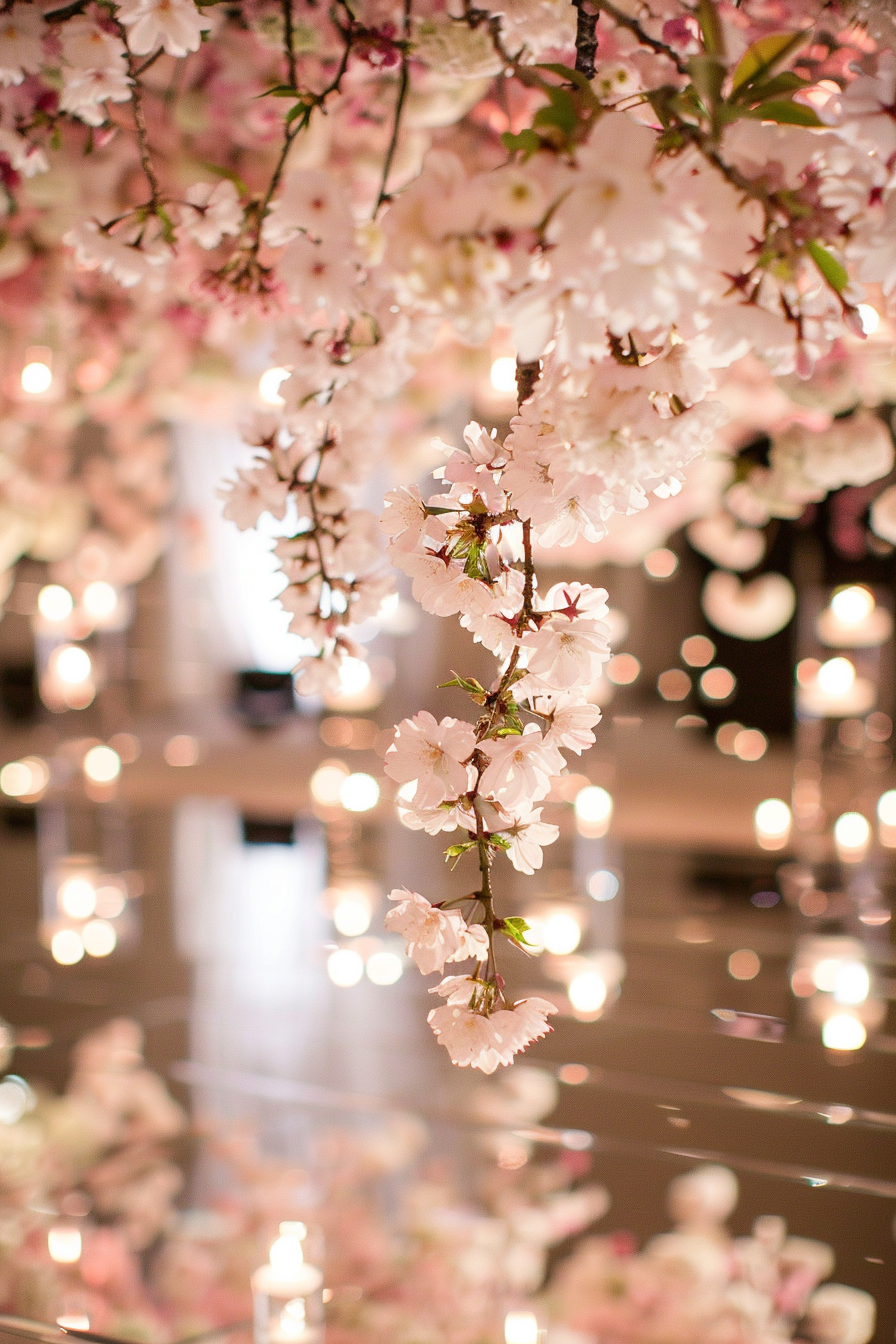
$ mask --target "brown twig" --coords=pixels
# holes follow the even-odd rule
[[[595,77],[595,61],[598,44],[597,33],[598,11],[591,8],[591,0],[571,0],[577,11],[576,54],[575,69],[589,80]]]

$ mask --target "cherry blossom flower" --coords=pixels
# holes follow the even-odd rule
[[[197,183],[189,187],[185,194],[185,204],[180,207],[180,220],[185,231],[201,248],[208,249],[216,247],[224,236],[238,234],[243,223],[243,214],[235,185],[229,180],[225,179],[216,183]]]
[[[563,767],[563,759],[556,747],[547,743],[536,725],[528,725],[522,735],[512,735],[482,743],[482,751],[489,759],[489,763],[483,772],[478,785],[482,792],[495,798],[504,806],[511,808],[526,798],[537,799],[545,796],[550,788],[551,778],[559,774]]]
[[[550,722],[545,738],[546,743],[579,755],[596,741],[592,729],[601,720],[601,711],[597,706],[577,699],[574,694],[559,695],[552,701],[536,701],[539,711],[549,714]]]
[[[559,614],[546,620],[536,632],[526,635],[524,645],[529,654],[527,666],[531,677],[544,687],[565,690],[578,686],[589,686],[600,674],[601,666],[610,656],[608,627],[599,621],[573,618]]]
[[[128,30],[128,40],[131,51],[138,55],[153,53],[160,45],[170,56],[183,57],[190,52],[198,50],[202,40],[202,33],[211,27],[211,21],[204,16],[190,0],[116,0],[118,17]]]
[[[0,15],[0,86],[20,85],[27,74],[36,73],[41,67],[44,57],[42,38],[46,30],[43,16],[33,4],[18,2]]]
[[[270,462],[264,462],[251,468],[237,470],[235,483],[226,486],[219,492],[225,500],[224,516],[235,523],[243,531],[256,525],[262,513],[268,512],[275,518],[282,519],[285,515],[289,493],[288,483],[281,480]]]
[[[270,247],[282,247],[304,232],[313,242],[327,240],[338,248],[352,247],[353,225],[349,198],[341,183],[331,174],[317,168],[287,174],[279,195],[270,206],[263,224],[263,239]]]
[[[546,1018],[557,1011],[556,1006],[538,997],[520,1001],[509,1008],[500,1009],[487,1016],[459,1002],[463,989],[458,977],[451,977],[444,983],[450,998],[445,1005],[431,1010],[427,1019],[440,1044],[447,1049],[453,1063],[462,1067],[474,1067],[489,1075],[500,1065],[509,1065],[515,1055],[551,1030]],[[472,992],[476,989],[473,981],[467,981]],[[443,993],[441,984],[434,992]]]
[[[421,895],[406,889],[395,889],[390,894],[389,899],[398,902],[385,918],[386,928],[403,936],[407,940],[409,954],[423,974],[442,970],[446,962],[457,962],[471,959],[484,960],[489,946],[487,934],[481,925],[468,925],[457,910],[443,910],[434,906]]]
[[[40,148],[32,144],[23,136],[5,127],[0,127],[0,154],[5,156],[14,170],[28,178],[47,171],[48,165],[46,157]]]
[[[436,807],[446,798],[466,792],[469,785],[468,770],[466,764],[476,745],[475,733],[471,725],[449,717],[438,722],[428,711],[421,711],[411,719],[404,719],[396,729],[395,739],[387,751],[384,765],[385,773],[401,785],[416,782],[414,801],[417,806]]]
[[[418,488],[414,487],[399,487],[386,493],[384,500],[386,507],[380,519],[380,527],[390,539],[390,546],[393,551],[415,551],[420,541],[427,521],[424,504]]]
[[[114,234],[101,228],[95,220],[85,220],[67,233],[63,240],[74,250],[77,263],[86,270],[98,270],[112,276],[125,288],[131,288],[143,282],[163,283],[162,271],[171,259],[171,251],[158,237],[138,238],[142,230],[132,229]]]
[[[127,101],[131,96],[130,80],[124,70],[112,66],[105,68],[63,70],[63,84],[59,108],[91,126],[100,126],[108,119],[104,105],[106,101],[119,103]]]
[[[556,825],[541,821],[542,809],[525,805],[516,809],[512,822],[501,826],[501,834],[509,843],[507,854],[512,865],[519,872],[530,875],[542,867],[544,847],[555,842],[559,836],[559,829]]]

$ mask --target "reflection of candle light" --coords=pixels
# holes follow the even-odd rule
[[[845,1012],[839,1012],[834,1014],[825,1021],[822,1028],[822,1042],[829,1049],[848,1051],[860,1049],[864,1045],[867,1038],[866,1029],[859,1019],[852,1014]]]
[[[856,812],[848,812],[839,816],[834,826],[834,840],[838,855],[842,862],[860,862],[865,856],[871,836],[871,826],[863,814]]]
[[[817,679],[820,688],[827,696],[838,697],[845,695],[854,684],[856,675],[854,666],[849,660],[843,657],[836,657],[823,663],[818,672]]]
[[[306,1315],[304,1299],[296,1298],[288,1302],[280,1314],[279,1323],[279,1332],[285,1340],[300,1339],[305,1332],[306,1326]]]
[[[504,1331],[505,1344],[537,1344],[539,1336],[538,1321],[534,1313],[530,1311],[512,1311],[505,1314]]]
[[[769,798],[762,801],[754,811],[754,824],[757,841],[760,847],[767,850],[775,850],[784,848],[789,838],[792,818],[790,808],[782,799]]]
[[[49,1255],[54,1262],[61,1264],[74,1264],[80,1259],[82,1251],[82,1239],[80,1231],[75,1227],[60,1224],[49,1228],[47,1239]]]

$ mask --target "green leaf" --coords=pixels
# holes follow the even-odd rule
[[[713,55],[702,54],[692,57],[688,62],[688,70],[694,86],[707,109],[713,109],[721,99],[721,92],[726,72],[724,64]]]
[[[548,89],[549,105],[538,110],[533,119],[533,127],[557,127],[568,139],[576,129],[577,119],[575,106],[568,92],[560,88]]]
[[[724,33],[718,11],[712,0],[699,0],[696,12],[702,35],[705,51],[708,55],[724,61],[725,57]]]
[[[541,141],[537,134],[528,127],[517,134],[506,132],[502,134],[501,139],[504,146],[510,153],[520,153],[527,159],[541,148]]]
[[[508,917],[501,922],[500,931],[510,940],[520,946],[531,949],[534,945],[527,942],[525,935],[531,928],[523,917]]]
[[[746,86],[733,99],[734,103],[757,103],[799,90],[810,86],[810,81],[804,79],[790,71],[785,71],[767,80]]]
[[[594,107],[599,107],[600,103],[593,91],[590,82],[584,73],[561,63],[539,63],[536,68],[546,70],[575,85],[585,96],[588,103]]]
[[[303,102],[298,102],[288,112],[285,119],[285,126],[289,126],[300,117],[304,115],[307,119],[312,110],[311,105]]]
[[[267,96],[280,97],[292,97],[297,98],[301,97],[302,91],[294,86],[281,84],[267,89],[255,97],[259,98]]]
[[[811,107],[788,100],[771,100],[749,110],[745,115],[751,118],[779,123],[803,126],[813,128],[825,128],[825,123],[821,121]]]
[[[838,294],[842,294],[849,282],[849,277],[848,273],[840,261],[817,240],[809,240],[806,244],[806,249],[823,277]]]
[[[809,30],[797,32],[770,34],[757,40],[746,51],[735,69],[732,80],[732,93],[766,78],[778,63],[784,60],[803,44],[809,35]]]
[[[470,694],[485,695],[484,689],[477,679],[473,678],[468,678],[455,674],[452,679],[444,683],[439,684],[439,689],[450,688],[457,688]]]
[[[448,847],[445,851],[445,855],[446,861],[454,860],[451,864],[452,869],[456,866],[462,856],[469,851],[477,847],[477,843],[475,840],[455,844]]]

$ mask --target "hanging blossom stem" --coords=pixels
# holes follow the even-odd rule
[[[291,87],[296,88],[297,69],[294,39],[294,31],[292,7],[292,0],[282,0],[282,5],[284,24],[284,45],[286,57],[289,83]]]
[[[158,215],[162,206],[162,195],[152,158],[148,138],[148,133],[142,99],[142,89],[139,79],[143,67],[138,68],[128,45],[126,31],[122,23],[116,22],[118,33],[125,47],[127,55],[128,72],[131,83],[131,93],[130,98],[141,166],[150,190],[150,208],[153,214]]]
[[[475,805],[485,765],[482,754],[477,752],[473,755],[477,775],[472,797],[476,820],[476,842],[480,875],[480,888],[478,895],[484,908],[483,925],[488,936],[489,952],[484,967],[486,980],[496,975],[494,940],[496,925],[491,878],[492,852],[482,817]],[[492,705],[489,715],[480,720],[476,733],[478,742],[485,740],[494,730],[498,721],[506,712],[505,696],[512,685],[519,660],[521,645],[516,645],[491,697]],[[517,635],[521,636],[528,625],[533,611],[535,574],[530,521],[522,522],[524,556],[523,561],[524,584],[522,605],[515,624]],[[516,374],[519,408],[531,396],[540,375],[540,361],[524,362],[518,360]]]
[[[410,76],[409,65],[410,60],[409,47],[412,0],[404,0],[403,39],[401,54],[401,62],[392,131],[384,162],[380,188],[373,214],[375,218],[384,203],[389,201],[388,182],[397,148],[403,111],[409,87]]]

